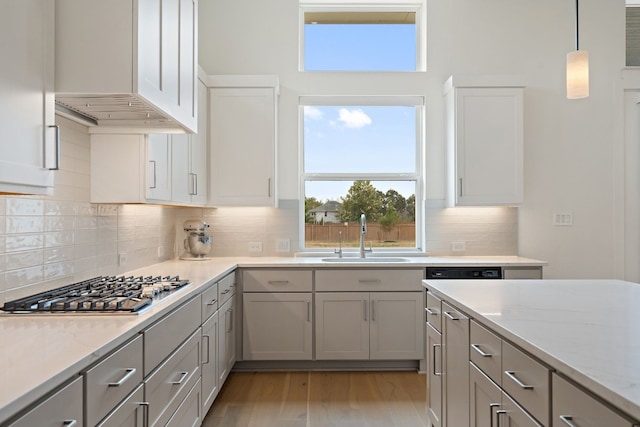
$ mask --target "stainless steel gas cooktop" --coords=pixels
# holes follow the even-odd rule
[[[153,301],[160,299],[191,283],[187,280],[181,279],[177,276],[100,276],[4,303],[2,310],[9,313],[67,313],[71,312],[80,313],[137,313],[141,310],[151,305]]]

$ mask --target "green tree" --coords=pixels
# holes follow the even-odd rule
[[[405,213],[407,206],[407,200],[397,191],[393,189],[389,189],[383,196],[383,213],[386,214],[389,208],[393,207],[398,214],[401,215]]]
[[[403,213],[403,217],[406,221],[411,222],[415,222],[415,215],[416,201],[415,194],[410,195],[406,200],[406,207]]]
[[[395,225],[399,223],[401,219],[399,214],[393,205],[388,205],[387,211],[384,215],[380,217],[378,221],[383,231],[383,232],[387,233],[391,231]]]
[[[322,202],[318,200],[314,197],[305,197],[305,222],[308,223],[314,223],[315,221],[315,215],[311,212],[310,211],[315,208],[322,205]]]
[[[368,221],[376,222],[381,214],[383,199],[378,190],[376,190],[369,180],[358,180],[353,183],[345,197],[341,197],[341,205],[338,211],[338,216],[341,221],[345,222],[349,221],[353,222],[358,221],[363,212],[366,216]]]

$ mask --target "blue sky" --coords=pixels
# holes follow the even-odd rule
[[[376,172],[393,173],[402,172],[415,173],[415,108],[399,106],[391,107],[344,105],[340,106],[306,106],[304,128],[305,147],[304,160],[305,173],[327,172],[331,173]],[[326,71],[330,70],[351,71],[415,71],[415,41],[415,25],[352,25],[306,24],[305,29],[305,70]],[[336,200],[345,195],[353,182],[316,182],[308,184],[305,193],[308,198],[312,196],[322,200]],[[375,182],[373,186],[382,191],[394,188],[406,197],[414,193],[413,183],[399,182]]]

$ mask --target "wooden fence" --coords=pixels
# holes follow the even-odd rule
[[[342,232],[342,238],[344,242],[353,241],[359,241],[360,235],[360,225],[357,223],[330,223],[326,224],[305,224],[305,242],[338,242],[339,238],[339,233]],[[415,241],[415,223],[401,223],[397,224],[388,232],[383,231],[379,223],[367,223],[367,234],[365,238],[368,241],[377,241],[381,242],[390,241]]]

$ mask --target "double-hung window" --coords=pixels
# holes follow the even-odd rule
[[[335,248],[342,242],[343,248],[358,247],[360,236],[359,216],[364,213],[367,223],[366,246],[396,250],[419,250],[422,245],[420,238],[422,187],[422,146],[424,119],[422,96],[349,97],[329,96],[304,96],[300,98],[301,158],[302,169],[301,182],[304,218],[304,249]]]

